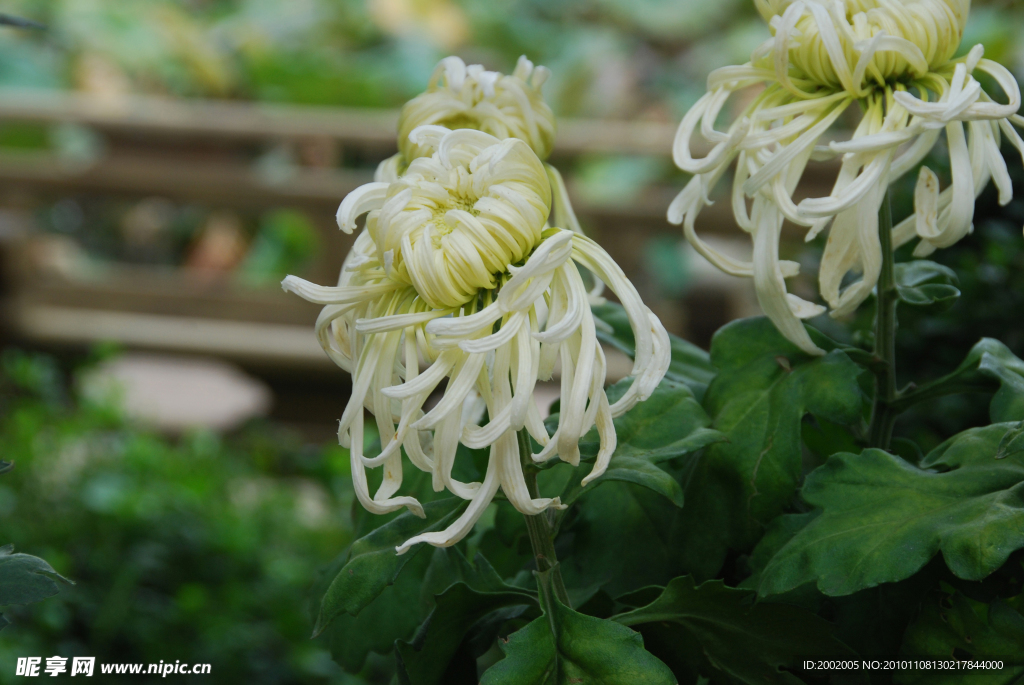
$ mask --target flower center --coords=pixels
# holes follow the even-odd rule
[[[449,191],[450,200],[432,210],[432,221],[436,232],[434,238],[438,248],[441,248],[440,236],[448,235],[459,228],[456,224],[449,223],[446,217],[449,210],[458,210],[465,211],[477,218],[481,213],[474,208],[478,198],[470,196],[464,196]]]
[[[425,302],[436,308],[458,307],[472,300],[481,290],[494,290],[499,276],[530,254],[541,238],[551,207],[550,184],[544,167],[529,145],[518,139],[501,140],[481,132],[462,129],[444,134],[443,140],[421,139],[423,146],[439,151],[411,162],[405,175],[389,187],[382,208],[368,215],[367,226],[391,278],[412,285]]]
[[[798,11],[791,0],[756,0],[761,15],[771,23],[774,36],[783,35],[789,51],[789,62],[796,70],[793,76],[829,88],[842,88],[863,96],[863,90],[894,81],[917,78],[946,64],[956,52],[960,44],[970,7],[970,0],[904,0],[900,2],[881,0],[842,0],[842,10],[824,3],[807,2]]]

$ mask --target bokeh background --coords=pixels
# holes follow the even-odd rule
[[[0,542],[45,559],[77,584],[40,604],[3,610],[13,624],[0,632],[0,683],[12,681],[17,656],[88,655],[108,662],[209,661],[208,683],[387,683],[392,671],[371,659],[361,677],[342,675],[325,644],[310,639],[309,590],[320,568],[345,549],[355,533],[347,452],[334,444],[334,424],[347,399],[348,377],[329,363],[312,336],[317,309],[281,292],[278,282],[291,272],[324,284],[334,281],[350,240],[334,225],[334,210],[347,192],[370,179],[377,162],[393,153],[396,109],[423,89],[438,60],[450,53],[507,73],[522,53],[554,72],[544,90],[561,123],[552,162],[562,170],[584,228],[608,249],[670,329],[706,347],[718,325],[758,311],[747,283],[720,275],[691,251],[664,218],[669,201],[687,178],[672,167],[669,148],[676,125],[715,67],[743,62],[768,31],[747,0],[13,0],[0,11],[41,22],[46,30],[0,28],[0,459],[16,463],[13,472],[0,476]],[[1000,209],[990,191],[980,200],[974,235],[936,258],[960,271],[965,298],[949,312],[908,313],[902,345],[910,374],[951,368],[980,335],[999,337],[1024,357],[1024,199]],[[987,54],[1024,76],[1024,9],[1009,0],[975,3],[965,46],[984,42]],[[720,202],[703,214],[699,228],[726,250],[750,249]],[[820,245],[805,245],[794,230],[783,249],[813,276]],[[936,439],[926,406],[905,427],[925,444]],[[870,312],[843,328],[822,321],[832,334],[863,340]],[[985,420],[970,400],[952,399],[965,426]],[[831,169],[810,176],[802,192],[828,194]],[[908,212],[912,187],[899,187],[896,214]],[[1024,188],[1019,160],[1010,165],[1019,188]],[[795,286],[813,298],[813,280]]]

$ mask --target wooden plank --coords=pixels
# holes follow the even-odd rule
[[[373,179],[368,171],[338,169],[318,169],[297,167],[282,178],[274,178],[249,165],[218,162],[195,163],[182,159],[170,159],[152,154],[119,154],[88,164],[70,164],[47,152],[5,152],[0,155],[0,183],[52,191],[91,192],[139,195],[157,195],[209,203],[219,206],[267,207],[297,205],[312,205],[335,208],[349,191]]]
[[[235,162],[213,161],[193,162],[183,158],[171,158],[153,153],[121,153],[84,165],[68,164],[49,152],[0,152],[0,185],[50,193],[85,192],[140,196],[152,195],[242,209],[261,209],[285,206],[299,207],[332,217],[343,198],[355,188],[372,180],[372,174],[367,170],[293,168],[282,178],[270,177],[254,166]],[[646,189],[636,201],[626,205],[588,201],[573,197],[574,209],[584,222],[605,223],[625,222],[635,228],[651,231],[678,230],[668,224],[665,218],[668,205],[681,188],[661,183]],[[709,217],[700,219],[712,231],[731,227],[725,215],[709,218],[716,211],[709,207]]]
[[[244,321],[256,321],[312,327],[322,307],[308,302],[275,286],[255,288],[235,284],[227,278],[214,281],[204,280],[177,269],[116,264],[109,267],[100,275],[87,279],[67,279],[47,275],[29,274],[22,278],[17,297],[21,306],[43,306],[101,308],[119,311],[174,316],[189,316]]]
[[[127,96],[111,99],[72,91],[0,88],[0,120],[47,123],[74,123],[104,130],[178,138],[212,138],[242,141],[285,139],[329,138],[344,143],[394,150],[398,116],[397,110],[382,110],[205,100],[185,100],[151,96]],[[559,119],[554,154],[563,156],[596,153],[669,155],[676,125],[671,123],[574,119]]]
[[[261,322],[227,321],[199,317],[167,316],[86,308],[39,305],[23,306],[16,303],[10,310],[11,320],[19,336],[37,342],[49,344],[74,345],[89,344],[99,341],[113,341],[130,348],[168,350],[178,352],[212,354],[254,363],[309,366],[324,369],[335,367],[317,343],[311,326],[286,325]]]

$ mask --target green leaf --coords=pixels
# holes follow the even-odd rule
[[[724,440],[725,436],[709,427],[710,419],[686,384],[666,379],[655,390],[651,397],[614,421],[617,437],[615,450],[606,473],[584,488],[580,483],[588,472],[583,469],[576,469],[561,496],[563,503],[570,504],[579,497],[603,482],[618,481],[635,483],[661,494],[679,506],[683,505],[683,490],[675,477],[655,465],[699,450],[710,444]],[[581,460],[589,461],[596,458],[600,444],[594,429],[580,440]],[[630,385],[632,379],[626,379],[608,389],[609,400],[614,402]]]
[[[799,532],[805,528],[820,514],[819,510],[795,514],[784,514],[776,518],[768,527],[764,535],[749,556],[747,562],[752,574],[740,584],[741,588],[755,590],[760,583],[762,572],[776,554]]]
[[[665,378],[647,400],[638,404],[625,414],[614,421],[616,430],[616,449],[612,457],[642,457],[653,463],[661,462],[694,452],[712,443],[724,440],[726,436],[709,428],[711,420],[688,386],[683,383]],[[596,429],[584,435],[579,444],[582,459],[594,459],[598,453],[599,444]],[[617,401],[631,385],[633,379],[626,379],[608,388],[607,392],[610,403]]]
[[[896,288],[899,299],[904,303],[918,307],[925,307],[933,311],[942,311],[953,305],[961,294],[958,287],[959,281],[955,271],[945,266],[925,260],[916,260],[897,264],[895,268]]]
[[[670,335],[671,361],[669,369],[666,375],[667,379],[686,384],[691,389],[698,400],[702,399],[708,385],[715,376],[715,370],[711,363],[710,356],[707,352],[678,336]],[[601,341],[623,352],[631,358],[635,357],[635,339],[624,308],[619,304],[608,302],[603,304],[592,306],[592,311],[599,323],[597,335]]]
[[[1003,459],[1024,451],[1024,421],[1021,421],[1016,427],[1008,431],[999,442],[995,459]]]
[[[589,471],[584,468],[574,468],[561,492],[562,502],[575,502],[561,528],[567,534],[561,539],[568,543],[562,566],[566,581],[573,588],[603,588],[613,596],[650,584],[662,585],[680,572],[673,559],[675,551],[671,538],[671,531],[682,500],[680,476],[672,462],[724,437],[707,426],[711,421],[686,385],[676,381],[664,380],[650,398],[616,420],[617,446],[606,474],[583,488],[580,481]],[[580,441],[581,459],[591,462],[598,452],[597,432],[591,432]],[[612,402],[628,387],[628,379],[607,389]],[[634,552],[628,556],[621,553],[626,545]],[[649,491],[657,492],[664,497],[649,497]]]
[[[686,383],[694,393],[698,400],[702,400],[708,386],[717,372],[711,364],[710,354],[706,351],[687,341],[677,336],[670,334],[670,342],[671,360],[669,368],[666,374],[666,378]]]
[[[779,594],[813,581],[825,595],[845,595],[883,583],[895,582],[910,577],[941,550],[948,568],[959,578],[979,581],[1000,567],[1012,552],[1024,546],[1024,451],[996,460],[1003,438],[1018,427],[1014,424],[1000,424],[966,431],[936,448],[923,460],[919,468],[881,450],[869,449],[860,454],[838,454],[807,477],[802,496],[808,503],[822,509],[822,513],[794,536],[769,562],[762,575],[758,593],[763,596]]]
[[[336,662],[345,670],[351,673],[358,673],[363,667],[369,653],[387,654],[393,651],[396,640],[410,638],[426,616],[421,604],[423,581],[432,560],[430,548],[409,551],[410,558],[402,572],[393,583],[389,585],[356,616],[344,612],[338,613],[321,635]]]
[[[43,559],[30,555],[13,552],[14,545],[0,546],[0,606],[27,604],[37,602],[60,593],[57,580],[70,584],[74,583],[59,574]]]
[[[425,518],[421,519],[408,511],[353,543],[347,561],[334,578],[323,597],[313,633],[314,637],[322,632],[339,614],[344,612],[354,616],[381,594],[387,586],[393,584],[404,567],[420,550],[414,550],[402,555],[396,555],[395,548],[412,537],[424,532],[443,529],[459,516],[467,502],[459,498],[449,498],[424,504]]]
[[[542,615],[498,644],[505,658],[488,669],[483,675],[479,685],[558,685],[558,680],[555,645],[547,617]]]
[[[757,541],[766,526],[793,500],[802,471],[801,423],[807,413],[839,425],[860,424],[865,399],[857,380],[862,371],[842,350],[835,350],[822,357],[809,357],[780,335],[767,318],[736,321],[720,329],[712,342],[712,361],[719,370],[704,399],[704,407],[714,418],[712,427],[726,434],[728,441],[709,446],[700,457],[685,487],[686,500],[674,545],[683,557],[684,567],[702,579],[713,577],[723,564],[728,549],[747,550]]]
[[[492,613],[508,607],[526,607],[537,604],[536,595],[504,583],[483,557],[477,555],[475,569],[467,564],[460,564],[464,579],[457,581],[436,597],[436,606],[418,630],[411,641],[399,641],[394,645],[399,659],[401,681],[410,685],[433,685],[447,682],[444,677],[452,660],[459,652],[465,638],[477,632],[474,627]],[[500,618],[510,617],[515,614],[502,614]]]
[[[506,657],[484,672],[480,685],[564,685],[593,683],[603,685],[676,685],[676,678],[665,664],[645,650],[642,635],[618,623],[577,613],[555,600],[550,608],[552,612],[535,620],[498,645]],[[552,625],[557,633],[557,639],[553,636]]]
[[[585,487],[580,484],[586,472],[579,469],[575,470],[562,498],[563,505],[571,505],[585,492],[605,482],[615,481],[635,483],[665,497],[678,507],[683,507],[684,495],[682,487],[674,477],[650,461],[635,457],[613,457],[608,469],[603,475],[593,481]]]
[[[958,592],[950,592],[923,604],[920,613],[906,631],[900,657],[919,658],[997,660],[1005,662],[1003,669],[987,670],[911,670],[897,674],[896,682],[905,685],[926,684],[933,685],[1009,685],[1019,682],[1024,673],[1024,616],[1004,601],[996,600],[989,605],[973,601]]]
[[[613,597],[651,585],[663,585],[680,572],[676,558],[678,552],[673,543],[672,531],[681,510],[669,499],[652,495],[649,489],[626,482],[609,482],[595,489],[587,485],[588,492],[570,509],[558,541],[558,553],[564,579],[569,589],[599,587]]]
[[[718,683],[724,675],[731,682],[761,685],[767,683],[800,684],[800,680],[782,668],[797,668],[801,659],[811,655],[822,657],[850,655],[850,650],[833,638],[833,626],[814,614],[796,606],[766,602],[754,603],[752,592],[727,587],[719,579],[696,585],[691,577],[680,577],[671,581],[658,598],[646,606],[614,617],[615,621],[640,628],[652,652],[670,660],[679,674],[696,672]]]
[[[1024,362],[1018,358],[1001,341],[985,338],[974,346],[963,363],[952,373],[942,378],[922,386],[903,396],[894,406],[899,410],[923,401],[952,394],[967,393],[995,393],[990,406],[990,415],[993,423],[1024,420]]]

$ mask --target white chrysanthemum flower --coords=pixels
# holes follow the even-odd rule
[[[358,217],[368,213],[365,227],[346,261],[338,287],[320,287],[289,275],[283,286],[310,301],[326,305],[315,327],[319,341],[333,360],[353,375],[353,394],[339,425],[339,438],[350,450],[356,497],[370,512],[385,513],[405,507],[422,517],[422,507],[414,497],[396,495],[402,483],[401,447],[415,466],[431,474],[435,490],[445,489],[471,502],[464,514],[446,530],[419,535],[399,547],[399,553],[422,541],[439,546],[452,545],[467,534],[500,487],[517,510],[533,516],[560,503],[556,498],[531,499],[522,470],[516,432],[524,427],[543,448],[534,458],[538,463],[557,456],[572,465],[579,464],[578,440],[595,425],[600,438],[600,451],[585,484],[604,473],[616,444],[613,419],[650,395],[666,372],[670,358],[668,335],[611,258],[596,243],[573,231],[546,227],[552,197],[544,165],[527,144],[516,138],[501,140],[482,131],[425,126],[411,132],[413,143],[432,154],[414,159],[401,179],[364,185],[346,197],[338,213],[341,228],[354,231]],[[636,337],[635,380],[622,398],[610,405],[604,390],[606,365],[579,265],[607,284],[624,305]],[[551,377],[556,360],[561,364],[561,406],[557,431],[549,438],[533,398],[535,382]],[[451,475],[459,441],[472,448],[491,448],[483,482],[462,483]],[[364,407],[375,415],[383,449],[372,459],[362,454]],[[485,425],[463,410],[468,400],[480,396],[490,417]],[[384,467],[383,484],[371,498],[365,468]],[[443,396],[433,408],[424,412],[425,400],[447,379]]]
[[[916,195],[916,213],[894,229],[893,242],[896,247],[918,237],[917,257],[953,244],[971,231],[975,197],[994,179],[1004,205],[1013,197],[1010,178],[999,148],[1003,134],[1024,154],[1024,143],[1011,124],[1024,125],[1017,113],[1022,101],[1017,83],[1005,67],[984,58],[982,45],[954,60],[971,4],[967,0],[754,0],[774,36],[756,50],[746,65],[718,69],[709,76],[707,93],[682,120],[673,149],[676,165],[695,176],[670,206],[669,220],[683,225],[686,236],[699,252],[728,274],[753,277],[761,306],[785,336],[810,354],[821,354],[799,320],[823,313],[824,308],[787,293],[785,279],[798,274],[798,264],[778,260],[778,240],[784,220],[809,228],[808,241],[831,225],[819,273],[821,294],[837,317],[852,311],[873,292],[883,263],[877,215],[889,185],[918,166],[945,131],[950,153],[952,184],[940,193],[938,177],[927,167],[921,170]],[[693,227],[697,215],[710,202],[709,193],[735,161],[732,201],[737,223],[752,235],[755,250],[752,263],[726,257],[700,240]],[[793,201],[793,192],[808,162],[843,156],[839,175],[830,196]],[[715,130],[715,122],[733,93],[754,86],[763,88],[726,132]],[[819,145],[820,139],[855,102],[864,112],[851,140]],[[980,70],[1001,87],[1009,104],[997,104],[973,77]],[[697,131],[714,147],[703,160],[691,157],[691,139]],[[860,273],[860,278],[842,288],[849,273]]]
[[[517,138],[526,141],[540,159],[546,159],[552,150],[555,132],[555,120],[552,111],[543,98],[542,87],[551,74],[544,66],[535,66],[525,56],[521,56],[513,73],[508,75],[486,70],[480,65],[466,65],[459,57],[451,56],[440,61],[430,80],[426,92],[409,101],[402,109],[399,122],[399,150],[407,161],[433,153],[429,149],[410,140],[410,132],[422,125],[440,125],[451,129],[468,128],[482,131],[500,139]]]
[[[397,180],[414,159],[432,154],[431,149],[410,141],[411,132],[422,125],[437,125],[452,129],[470,129],[482,131],[499,139],[516,138],[526,142],[541,160],[545,160],[553,148],[555,132],[555,117],[543,98],[542,88],[551,73],[544,66],[536,66],[524,56],[520,57],[511,76],[487,70],[481,65],[467,65],[458,56],[449,56],[438,64],[430,80],[427,90],[407,103],[401,110],[398,128],[399,153],[380,163],[375,175],[375,182],[391,182]],[[554,225],[582,232],[570,202],[562,177],[552,165],[544,164],[551,184]]]

